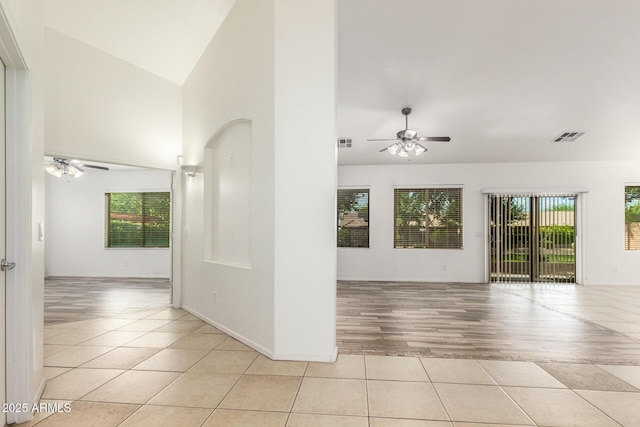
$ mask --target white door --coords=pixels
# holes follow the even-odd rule
[[[6,250],[5,239],[6,225],[5,221],[6,209],[5,186],[6,171],[5,152],[5,65],[0,61],[0,169],[0,260],[5,261]],[[2,403],[6,402],[6,357],[5,353],[6,341],[6,315],[5,311],[6,307],[5,302],[6,276],[3,270],[0,274],[0,395]],[[3,410],[0,420],[1,425],[6,425],[6,414]]]

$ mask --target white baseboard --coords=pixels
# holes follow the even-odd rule
[[[302,361],[317,362],[321,362],[332,363],[337,360],[338,353],[338,349],[339,348],[335,347],[333,353],[328,355],[312,354],[298,354],[276,353],[271,359],[278,360]]]
[[[271,350],[266,348],[259,344],[233,331],[198,312],[198,311],[183,305],[181,308],[186,311],[227,334],[273,360],[305,361],[314,362],[334,362],[337,360],[338,350],[337,345],[334,349],[332,354],[299,354],[275,353]]]
[[[25,412],[16,412],[12,414],[11,423],[17,423],[15,424],[25,423],[32,420],[35,415],[35,413],[31,411]],[[43,377],[35,393],[33,402],[29,404],[32,409],[34,405],[39,403],[45,388],[46,382],[44,377]]]
[[[183,305],[181,308],[186,311],[227,334],[228,335],[236,339],[246,345],[272,359],[274,359],[272,351],[253,341],[235,332],[205,316],[197,311],[189,307]]]
[[[46,385],[46,381],[44,377],[43,377],[38,388],[34,397],[34,402],[39,402],[42,397],[42,395],[44,391]]]

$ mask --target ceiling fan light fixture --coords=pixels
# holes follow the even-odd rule
[[[63,175],[63,171],[57,164],[53,163],[51,163],[45,167],[45,171],[52,175],[56,177],[60,177]]]
[[[403,148],[399,151],[398,155],[401,157],[408,157],[408,152]]]
[[[395,155],[398,153],[399,145],[398,143],[392,145],[387,148],[387,151],[393,155]]]
[[[427,151],[427,149],[423,146],[420,144],[416,144],[415,147],[415,155],[417,156]]]
[[[54,158],[51,162],[45,165],[45,171],[50,174],[56,177],[61,177],[64,175],[68,175],[77,178],[81,177],[85,171],[85,167],[93,168],[103,170],[108,170],[108,167],[96,165],[86,165],[76,160],[70,160],[59,158]]]
[[[414,142],[410,141],[406,141],[404,145],[404,147],[406,151],[410,151],[414,150],[416,146]]]
[[[65,173],[72,176],[76,178],[80,177],[84,172],[85,171],[78,166],[72,164],[68,164],[67,166],[66,164],[66,169]]]

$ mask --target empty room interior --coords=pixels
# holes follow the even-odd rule
[[[0,53],[5,75],[4,148],[0,243],[4,284],[1,388],[4,426],[330,426],[357,427],[640,426],[640,381],[640,125],[638,121],[640,60],[640,3],[635,1],[431,0],[117,0],[0,0]]]

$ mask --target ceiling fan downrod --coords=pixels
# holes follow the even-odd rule
[[[404,116],[405,116],[405,129],[408,129],[408,115],[411,114],[412,110],[411,108],[407,107],[406,107],[401,110],[401,111]]]

